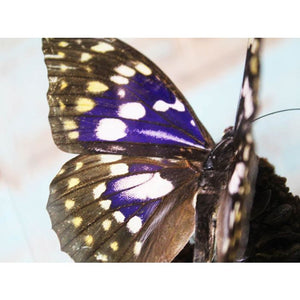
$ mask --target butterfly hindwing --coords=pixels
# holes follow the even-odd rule
[[[183,96],[167,76],[152,62],[133,48],[118,39],[43,39],[43,45],[49,80],[48,100],[50,108],[49,118],[55,143],[64,151],[81,154],[88,153],[110,153],[140,156],[181,157],[200,158],[204,157],[213,145],[213,141]]]
[[[66,252],[76,261],[171,261],[186,244],[194,229],[194,213],[193,200],[197,190],[197,184],[200,164],[191,165],[184,160],[164,159],[159,158],[125,157],[118,155],[94,154],[96,155],[80,155],[66,163],[52,182],[50,188],[50,196],[47,208],[51,217],[52,225],[60,240],[62,250]]]
[[[218,243],[218,261],[234,261],[242,259],[247,244],[249,221],[254,194],[258,160],[255,154],[252,132],[252,123],[255,117],[257,109],[257,99],[259,80],[259,71],[260,67],[259,60],[260,47],[261,41],[258,39],[253,39],[249,41],[239,106],[237,113],[235,126],[233,132],[233,142],[234,162],[232,166],[232,172],[228,180],[227,190],[223,199],[221,199],[220,214],[217,239]]]

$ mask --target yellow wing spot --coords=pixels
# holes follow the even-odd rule
[[[93,56],[91,54],[87,53],[82,53],[80,58],[80,62],[86,62],[90,60]]]
[[[92,93],[100,93],[105,91],[108,90],[108,86],[107,86],[104,84],[98,81],[91,81],[87,83],[87,90]]]
[[[86,65],[85,70],[89,73],[93,72],[92,71],[91,67],[87,66]]]
[[[58,58],[64,58],[65,57],[65,53],[60,51],[56,54],[60,57]]]
[[[68,189],[69,189],[79,184],[80,182],[79,178],[71,178],[70,180],[69,178],[68,185]]]
[[[77,104],[76,109],[78,112],[84,113],[82,112],[87,112],[91,110],[95,107],[95,102],[92,100],[88,98],[81,97],[77,100]]]
[[[152,72],[150,68],[144,64],[140,62],[139,62],[135,65],[135,69],[141,73],[146,76],[151,75]]]
[[[58,43],[58,46],[61,47],[66,47],[70,44],[69,43],[65,41],[62,41]]]
[[[107,219],[102,222],[102,226],[105,231],[108,231],[110,229],[112,221],[108,219]]]
[[[118,75],[113,75],[115,76],[111,76],[110,79],[111,81],[121,85],[126,84],[130,83],[128,82],[130,81],[126,78]]]
[[[82,169],[83,163],[81,162],[77,162],[76,165],[75,169],[76,171],[80,169],[81,167]]]
[[[256,75],[258,71],[258,60],[257,56],[253,56],[250,61],[250,70],[252,74]]]
[[[119,247],[118,244],[118,242],[114,241],[116,242],[112,242],[110,245],[110,247],[113,251],[117,251]]]
[[[107,43],[103,42],[99,42],[98,44],[91,47],[91,50],[95,52],[105,53],[106,52],[115,50],[113,49],[115,48],[111,45]]]
[[[116,66],[115,71],[121,75],[125,76],[126,77],[130,77],[134,75],[135,75],[135,70],[125,65],[121,65],[117,67]]]
[[[72,220],[73,225],[77,228],[82,224],[83,219],[80,217],[74,217]]]
[[[64,167],[63,169],[62,167],[61,169],[58,173],[58,175],[60,175],[64,173],[65,171]]]
[[[69,133],[68,134],[69,139],[77,139],[79,136],[79,132],[78,131],[74,131]]]
[[[60,65],[60,70],[63,72],[65,72],[68,68],[69,67],[63,64]]]
[[[97,260],[105,262],[109,261],[108,260],[108,259],[107,255],[103,254],[102,255],[99,251],[95,256]]]
[[[73,200],[67,199],[65,202],[65,208],[68,210],[72,209],[74,207],[75,203],[75,201]]]
[[[252,54],[256,53],[259,46],[259,41],[256,39],[252,39],[251,41],[250,39],[250,44],[252,44],[251,52]]]
[[[102,208],[105,210],[108,210],[109,209],[111,204],[111,200],[101,200],[103,201],[99,201],[99,204],[101,207]]]
[[[75,121],[71,120],[64,120],[63,125],[65,130],[73,130],[78,128],[78,127]]]
[[[59,101],[59,106],[62,111],[66,108],[66,106],[60,99]]]
[[[94,240],[92,235],[86,235],[84,239],[87,246],[91,246]]]
[[[60,84],[60,90],[61,90],[65,89],[68,85],[66,81],[62,80]]]

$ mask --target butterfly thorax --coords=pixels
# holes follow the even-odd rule
[[[233,143],[233,131],[230,127],[225,133],[222,139],[214,148],[210,153],[203,165],[203,172],[200,178],[199,183],[200,191],[197,198],[196,211],[196,220],[199,222],[196,230],[196,244],[200,247],[200,251],[195,253],[195,259],[198,261],[213,261],[215,254],[215,235],[217,212],[219,205],[219,200],[226,191],[229,179],[234,167],[234,156],[235,158]]]

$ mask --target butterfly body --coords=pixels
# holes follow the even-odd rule
[[[257,77],[249,68],[258,68],[257,63],[251,59],[257,56],[258,50],[249,49],[246,65],[250,75],[244,77],[241,99],[235,127],[225,135],[222,141],[216,145],[181,93],[164,73],[152,62],[136,50],[116,39],[44,39],[43,45],[49,80],[48,102],[50,107],[49,118],[54,141],[62,150],[80,154],[65,164],[50,185],[50,195],[47,207],[51,218],[53,228],[59,236],[62,249],[76,261],[171,261],[186,244],[196,228],[196,261],[211,261],[219,239],[223,245],[235,231],[218,233],[218,223],[227,229],[229,220],[235,225],[239,223],[236,216],[231,213],[235,202],[243,203],[244,196],[240,195],[234,200],[236,189],[245,185],[249,160],[253,155],[250,124],[255,112],[255,95],[252,84]],[[229,195],[230,204],[220,210],[223,200]],[[240,237],[236,237],[234,248],[239,248]],[[232,217],[222,214],[227,208]],[[242,180],[236,178],[239,174]]]

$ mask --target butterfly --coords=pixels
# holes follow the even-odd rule
[[[227,129],[220,143],[216,144],[200,121],[183,95],[166,75],[151,61],[135,49],[118,39],[43,39],[43,50],[49,78],[48,102],[50,107],[49,119],[54,141],[61,150],[79,155],[64,164],[50,185],[50,194],[47,206],[53,228],[57,234],[62,248],[75,262],[170,262],[188,242],[195,231],[195,261],[235,261],[241,259],[247,243],[247,233],[254,188],[257,165],[251,129],[251,125],[256,113],[259,78],[259,54],[261,41],[257,38],[249,41],[240,98],[234,127]]]

